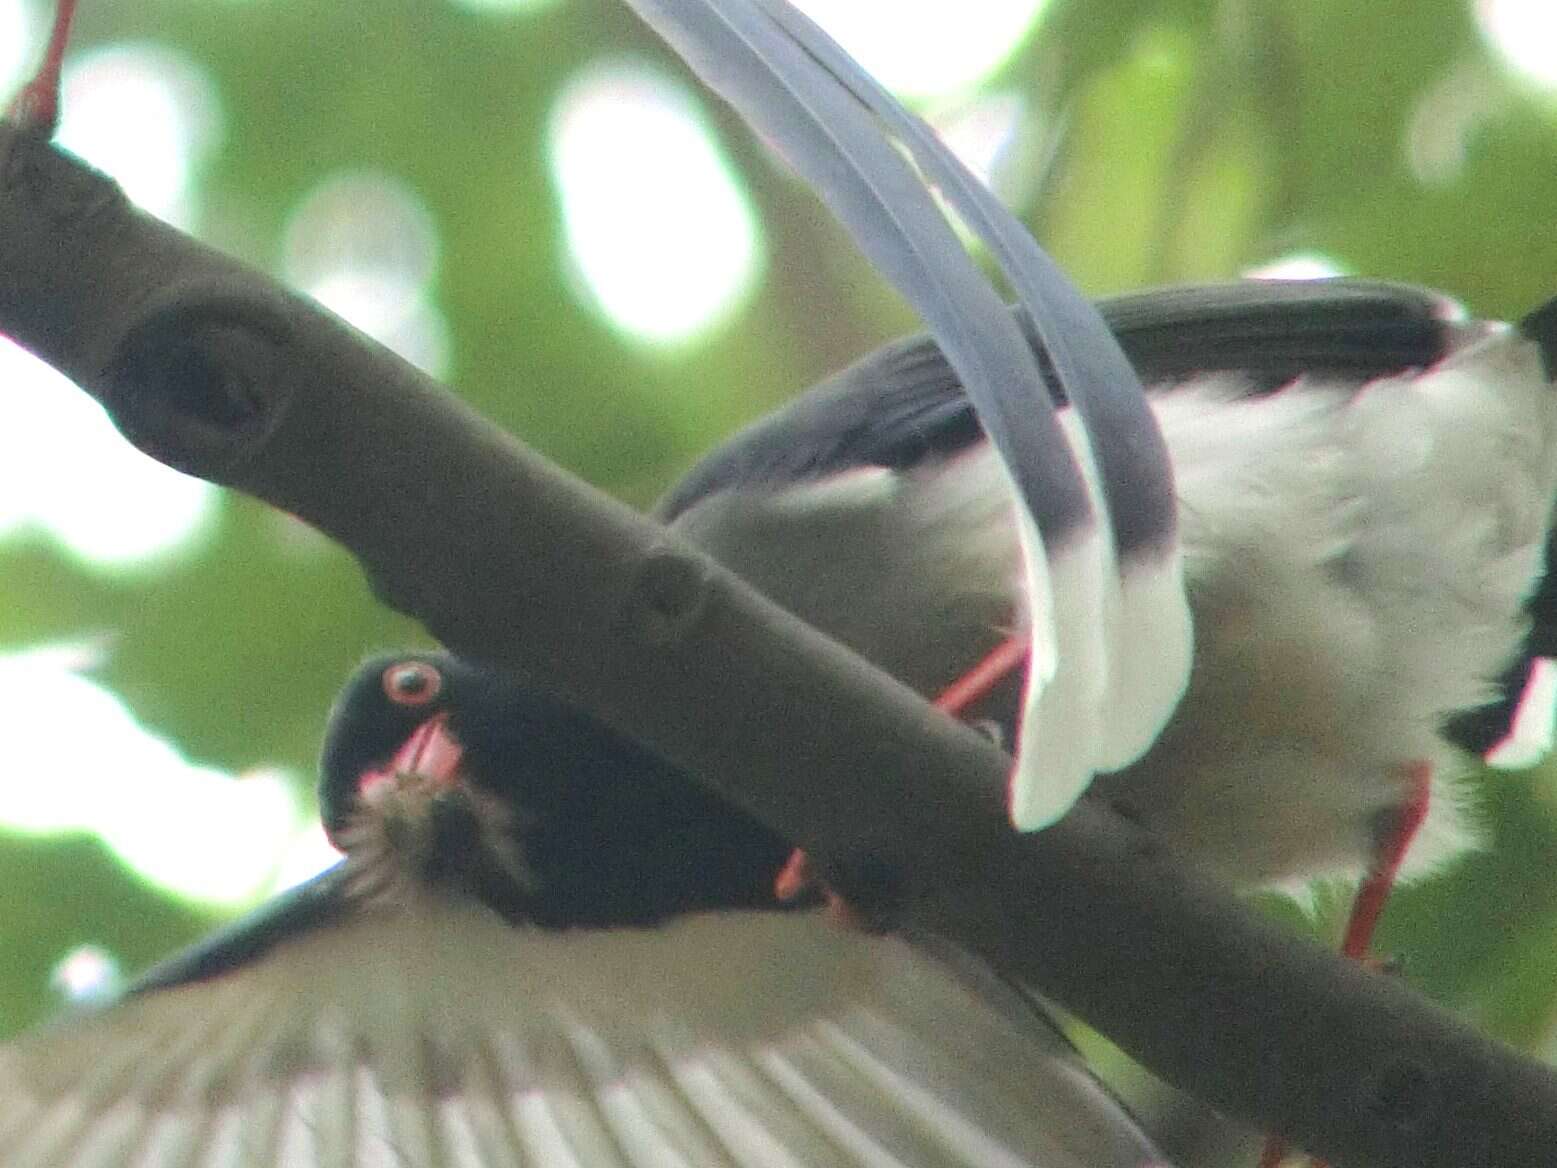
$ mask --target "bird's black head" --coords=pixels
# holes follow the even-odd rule
[[[772,886],[790,846],[748,816],[706,791],[689,776],[586,714],[554,698],[443,653],[404,653],[371,658],[347,682],[332,711],[321,760],[320,804],[326,830],[361,873],[359,887],[370,894],[404,881],[453,886],[475,894],[507,917],[547,926],[647,924],[681,912],[707,909],[779,907]]]

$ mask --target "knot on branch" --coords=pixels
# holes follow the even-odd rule
[[[163,304],[153,306],[119,344],[107,370],[103,403],[126,438],[149,455],[187,473],[224,481],[274,430],[286,407],[288,379],[277,374],[292,329],[284,313],[271,303],[226,295],[193,294],[185,287]]]
[[[644,557],[621,610],[626,634],[641,644],[656,646],[670,645],[683,638],[695,627],[707,604],[711,574],[707,561],[699,554],[666,546],[653,549]]]

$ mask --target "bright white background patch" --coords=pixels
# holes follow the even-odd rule
[[[341,855],[330,842],[322,825],[316,817],[310,817],[299,833],[293,837],[281,857],[276,872],[274,890],[279,891],[295,886],[317,875],[341,859]]]
[[[1478,25],[1488,42],[1509,66],[1530,80],[1542,86],[1557,87],[1557,5],[1551,0],[1479,0],[1475,7]]]
[[[645,66],[615,62],[585,70],[562,91],[551,113],[548,142],[552,178],[559,196],[569,257],[590,298],[609,320],[625,332],[653,342],[687,341],[731,315],[751,291],[762,264],[756,222],[749,201],[711,135],[707,121],[686,90]]]
[[[237,777],[190,763],[170,743],[145,729],[114,693],[74,671],[81,654],[53,650],[0,655],[0,705],[7,717],[6,768],[0,787],[0,828],[30,834],[92,833],[148,881],[178,895],[204,903],[238,905],[250,902],[275,886],[277,857],[302,833],[304,816],[284,775],[264,770]]]
[[[1318,252],[1300,252],[1290,254],[1245,270],[1242,275],[1249,278],[1270,280],[1317,279],[1331,278],[1347,274],[1344,268],[1333,258]]]
[[[20,88],[32,64],[32,57],[37,47],[39,36],[32,8],[21,0],[0,0],[0,92],[6,101]]]
[[[190,229],[196,219],[191,193],[195,171],[220,138],[221,118],[214,84],[204,69],[191,58],[163,45],[143,43],[105,46],[70,55],[63,75],[58,143],[116,179],[136,205],[179,227]]]
[[[446,321],[431,300],[431,283],[437,264],[439,247],[435,223],[428,207],[405,183],[390,174],[362,171],[336,174],[325,179],[305,196],[288,221],[284,242],[283,277],[359,329],[433,376],[442,376],[447,366],[448,341]]]
[[[831,34],[874,77],[899,95],[930,99],[957,93],[976,85],[1005,62],[1032,29],[1048,0],[959,0],[954,4],[937,0],[794,0],[795,5]]]
[[[996,176],[1007,150],[1013,143],[1027,111],[1021,95],[1009,93],[985,95],[948,117],[935,120],[935,128],[947,146],[985,184],[998,187]]]
[[[212,485],[170,469],[134,449],[119,434],[101,407],[63,376],[5,339],[0,337],[0,487],[0,540],[10,533],[40,527],[88,566],[123,568],[158,557],[186,544],[203,530],[220,494]]]
[[[451,0],[452,7],[474,12],[503,14],[514,13],[533,13],[558,6],[562,0]]]
[[[1489,765],[1500,769],[1517,770],[1537,765],[1551,753],[1554,739],[1554,714],[1557,710],[1557,663],[1549,658],[1537,658],[1515,709],[1513,719],[1505,737],[1491,747],[1483,760]]]

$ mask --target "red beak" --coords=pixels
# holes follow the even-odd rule
[[[456,782],[463,749],[447,727],[448,713],[442,712],[420,724],[408,737],[384,768],[364,771],[359,781],[359,792],[366,793],[369,789],[398,775],[413,775],[433,785],[451,785]]]

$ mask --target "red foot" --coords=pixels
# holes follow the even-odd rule
[[[1409,848],[1423,824],[1429,808],[1432,769],[1426,761],[1418,761],[1405,768],[1409,789],[1407,799],[1398,809],[1388,831],[1376,846],[1374,865],[1356,895],[1341,946],[1343,955],[1359,960],[1366,958],[1377,923]]]
[[[878,932],[865,917],[852,908],[844,898],[832,889],[819,877],[804,850],[796,847],[774,880],[774,894],[779,901],[787,903],[811,891],[819,892],[826,904],[829,917],[835,925],[863,932]]]
[[[58,123],[59,113],[60,74],[76,6],[76,0],[57,0],[54,22],[43,61],[33,79],[19,93],[8,110],[8,117],[24,128],[34,130],[46,137],[52,137]]]
[[[786,903],[796,899],[813,886],[816,879],[811,869],[809,858],[803,849],[795,848],[774,880],[774,895],[781,902]]]
[[[1432,766],[1423,760],[1406,766],[1406,777],[1409,787],[1406,801],[1397,808],[1388,831],[1376,843],[1373,865],[1355,897],[1341,945],[1342,955],[1369,965],[1380,964],[1368,955],[1372,939],[1384,906],[1392,890],[1402,864],[1426,817],[1430,804]],[[1286,1156],[1289,1147],[1284,1140],[1274,1136],[1267,1138],[1257,1168],[1276,1168]],[[1314,1160],[1311,1168],[1329,1168],[1324,1161]]]

